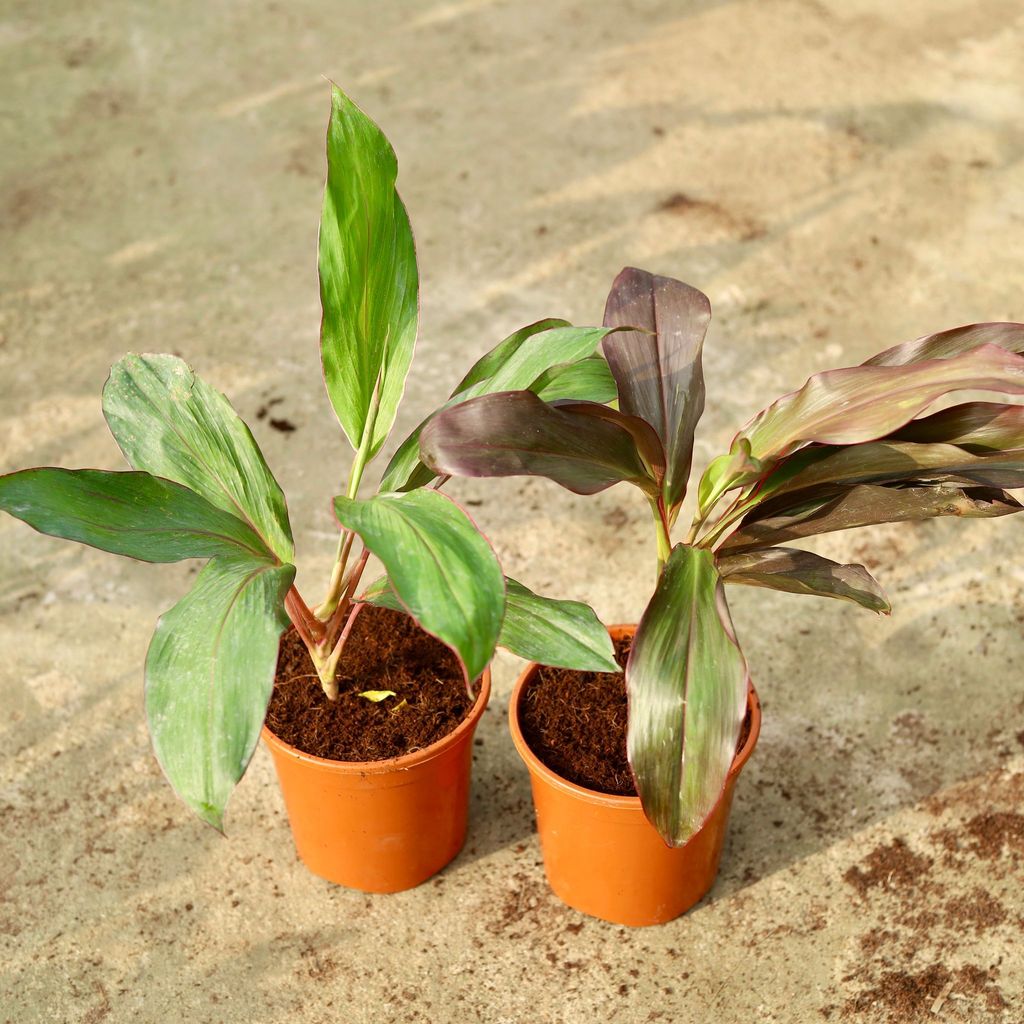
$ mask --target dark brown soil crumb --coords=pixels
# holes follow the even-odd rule
[[[966,823],[965,830],[971,837],[971,851],[982,859],[991,860],[997,859],[1007,851],[1011,855],[1024,853],[1024,815],[1012,812],[994,812],[977,815]]]
[[[421,629],[408,615],[367,605],[360,610],[343,652],[338,671],[339,695],[335,702],[326,698],[304,644],[292,628],[282,636],[275,684],[266,721],[269,729],[285,742],[315,756],[342,761],[378,761],[414,752],[446,736],[466,718],[475,700],[466,693],[462,670],[454,654],[444,644]],[[358,694],[372,690],[392,690],[397,695],[376,703]],[[476,682],[473,696],[480,692]]]
[[[939,1019],[931,1013],[931,1007],[941,995],[951,996],[955,994],[983,1001],[987,1010],[997,1012],[1005,1006],[1005,1000],[990,973],[974,965],[966,965],[954,971],[940,964],[934,964],[916,973],[888,970],[884,972],[873,987],[860,993],[845,1004],[842,1015],[844,1019],[857,1018],[864,1014],[872,1013],[871,1020],[884,1021],[888,1024],[911,1024]]]
[[[970,893],[949,899],[944,907],[944,925],[962,938],[968,928],[972,928],[977,935],[1003,924],[1009,916],[1003,904],[996,898],[979,886],[975,886]]]
[[[874,928],[860,937],[859,942],[862,952],[867,956],[873,956],[885,946],[890,944],[900,936],[894,930]]]
[[[637,796],[634,781],[628,762],[626,742],[628,705],[624,674],[586,672],[542,666],[532,684],[523,692],[520,705],[520,725],[527,744],[542,762],[566,780],[595,791],[614,795]],[[616,660],[625,667],[631,647],[631,638],[615,641]],[[749,732],[749,721],[745,720],[740,739],[741,747]]]
[[[901,888],[918,884],[931,868],[933,862],[930,857],[914,853],[902,838],[896,837],[889,845],[878,845],[864,860],[864,867],[852,866],[844,873],[844,880],[864,896],[872,887]]]

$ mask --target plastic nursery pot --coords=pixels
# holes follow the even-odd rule
[[[681,848],[669,848],[643,814],[639,798],[603,794],[569,782],[541,762],[526,743],[519,722],[519,707],[523,694],[532,683],[540,667],[534,662],[522,673],[513,691],[509,709],[510,726],[515,746],[529,770],[546,874],[553,891],[568,905],[589,915],[622,925],[641,926],[665,923],[687,911],[709,891],[717,875],[736,780],[757,743],[761,720],[760,702],[752,686],[749,692],[747,713],[750,730],[730,769],[723,795],[702,828]],[[634,635],[635,625],[609,627],[614,641]]]
[[[485,669],[480,681],[480,692],[468,716],[452,732],[426,748],[391,759],[368,762],[342,762],[309,755],[282,741],[264,725],[262,735],[273,756],[298,855],[311,872],[338,884],[368,892],[387,893],[414,888],[446,866],[460,851],[466,835],[473,735],[490,697],[490,669]]]

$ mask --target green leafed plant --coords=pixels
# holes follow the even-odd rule
[[[979,323],[888,349],[863,364],[813,375],[802,388],[773,402],[737,433],[729,452],[712,461],[700,479],[696,514],[684,541],[673,545],[672,532],[684,499],[690,473],[694,429],[705,404],[700,352],[711,315],[707,296],[683,283],[628,267],[617,277],[606,304],[605,327],[618,329],[601,343],[617,388],[618,410],[583,401],[550,401],[524,391],[479,396],[437,414],[421,431],[422,461],[437,473],[483,477],[525,473],[547,477],[578,493],[592,494],[624,480],[640,488],[652,510],[660,568],[656,590],[639,623],[625,673],[629,697],[628,754],[645,813],[669,845],[681,845],[702,825],[722,792],[737,746],[747,698],[748,671],[733,630],[723,583],[743,584],[850,601],[879,613],[891,610],[882,588],[862,565],[842,565],[787,543],[821,533],[880,523],[948,516],[991,517],[1017,513],[1023,506],[1004,489],[1024,486],[1024,409],[1000,403],[972,402],[927,415],[935,400],[964,389],[1024,395],[1024,324]]]
[[[325,600],[312,609],[295,586],[294,545],[284,496],[249,430],[225,397],[174,355],[126,355],[114,365],[103,392],[103,413],[132,470],[127,472],[39,468],[0,476],[0,507],[42,532],[149,562],[209,559],[190,592],[160,619],[146,661],[146,710],[155,751],[174,789],[203,820],[221,829],[224,806],[255,750],[273,684],[279,639],[290,621],[308,649],[327,697],[337,697],[336,669],[359,602],[374,601],[406,611],[457,653],[469,684],[483,672],[498,642],[519,653],[572,667],[615,669],[612,645],[592,610],[583,605],[546,599],[506,581],[487,541],[457,504],[437,491],[442,482],[418,460],[419,428],[399,447],[374,495],[359,496],[365,470],[389,437],[410,366],[418,322],[418,269],[408,214],[395,188],[397,165],[393,149],[379,128],[334,86],[327,138],[328,175],[319,234],[322,364],[329,398],[354,452],[344,494],[333,499],[340,539]],[[615,386],[597,349],[609,328],[576,328],[562,320],[545,320],[514,333],[475,364],[446,405],[493,392],[522,389],[544,396],[610,400]],[[388,575],[365,595],[357,594],[370,552],[383,563]],[[368,701],[387,691],[365,691]]]

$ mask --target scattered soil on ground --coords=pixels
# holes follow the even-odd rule
[[[873,887],[896,888],[915,885],[931,868],[933,862],[930,857],[914,853],[902,838],[897,837],[888,844],[879,845],[865,858],[863,867],[855,865],[850,867],[844,875],[844,880],[856,889],[861,896],[865,896]]]
[[[1024,853],[1024,815],[1012,812],[994,812],[977,815],[967,822],[965,831],[971,838],[970,851],[980,858],[987,860],[995,860],[1007,852],[1012,856]]]
[[[1005,1001],[988,971],[974,965],[968,965],[952,970],[940,964],[935,964],[916,972],[889,970],[882,973],[876,984],[846,1002],[842,1013],[843,1019],[868,1019],[894,1024],[912,1024],[940,1019],[932,1010],[934,1005],[942,1006],[946,999],[957,996],[983,1001],[987,1011],[997,1012],[1005,1006]]]
[[[284,634],[281,643],[275,685],[267,716],[267,725],[280,739],[308,753],[330,759],[346,761],[378,761],[414,752],[450,734],[470,711],[475,699],[467,693],[460,664],[448,647],[421,629],[407,614],[366,605],[360,609],[338,667],[339,698],[331,702],[323,692],[308,652],[293,628]],[[395,694],[376,703],[359,695],[365,691],[390,691]],[[479,691],[479,683],[474,685],[474,697]]]
[[[853,984],[856,992],[841,1005],[825,1008],[821,1014],[828,1019],[836,1009],[843,1020],[876,1020],[885,1024],[907,1024],[938,1019],[995,1019],[1007,1004],[999,985],[999,960],[984,967],[962,962],[962,952],[970,937],[1014,927],[1010,912],[996,891],[977,885],[950,893],[955,880],[947,873],[936,878],[935,860],[954,868],[968,856],[995,859],[1018,841],[1016,814],[994,811],[974,817],[959,827],[932,832],[928,838],[935,856],[913,848],[899,835],[871,850],[858,865],[851,866],[843,876],[875,925],[859,937],[860,958],[842,981]]]

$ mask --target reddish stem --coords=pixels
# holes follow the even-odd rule
[[[324,646],[330,646],[334,641],[344,621],[346,627],[346,636],[348,622],[351,618],[350,612],[353,594],[359,582],[369,556],[369,551],[364,547],[359,559],[351,568],[346,578],[344,589],[336,609],[326,624]]]
[[[314,647],[323,640],[324,630],[323,624],[315,617],[302,598],[296,587],[292,585],[285,598],[285,606],[288,614],[300,635],[308,646]]]
[[[331,654],[331,662],[336,665],[338,659],[350,634],[354,624],[355,618],[355,614],[349,614],[343,630]]]
[[[313,649],[316,645],[311,636],[307,628],[306,623],[296,603],[292,597],[292,590],[286,594],[285,601],[285,609],[292,623],[300,637],[308,648]]]

